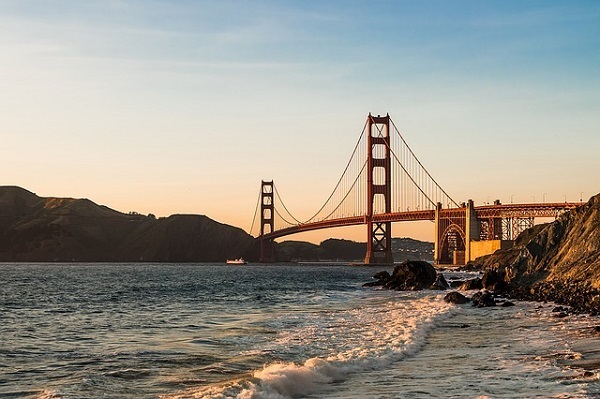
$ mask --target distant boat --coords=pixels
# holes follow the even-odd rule
[[[247,263],[243,258],[240,258],[236,259],[229,259],[225,262],[228,264],[233,265],[244,265]]]

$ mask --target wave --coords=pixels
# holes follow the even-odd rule
[[[293,358],[307,355],[303,361],[278,361],[265,365],[262,369],[253,371],[250,376],[218,384],[193,389],[164,397],[172,399],[202,398],[223,399],[227,398],[246,399],[284,399],[304,396],[326,391],[332,388],[332,384],[348,380],[355,374],[384,369],[393,363],[418,352],[424,345],[428,334],[441,321],[452,315],[454,307],[442,301],[439,295],[421,298],[407,297],[392,301],[376,302],[356,309],[312,314],[307,315],[301,326],[291,330],[284,330],[272,341],[261,346],[272,353]]]

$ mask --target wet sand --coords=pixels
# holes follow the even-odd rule
[[[594,338],[589,327],[571,330],[580,320],[559,319],[552,316],[549,305],[544,307],[535,303],[517,302],[517,306],[510,308],[475,308],[468,304],[460,306],[453,316],[440,322],[438,326],[428,337],[421,351],[400,361],[388,369],[354,377],[352,382],[337,387],[337,392],[322,396],[331,399],[343,399],[351,393],[357,396],[385,399],[475,398],[482,397],[498,399],[527,398],[583,398],[596,397],[599,388],[595,386],[597,372],[591,371],[600,364],[600,336]]]
[[[586,333],[594,334],[595,335],[578,339],[572,342],[570,346],[572,351],[580,355],[573,359],[566,359],[559,362],[560,364],[571,367],[581,368],[590,371],[600,371],[600,333],[592,329],[594,332],[587,331],[583,331],[584,335]]]

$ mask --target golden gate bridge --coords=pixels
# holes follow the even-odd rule
[[[261,262],[271,262],[275,260],[273,240],[288,235],[320,229],[363,224],[367,226],[367,248],[364,264],[393,264],[391,232],[391,224],[395,222],[429,220],[435,222],[434,247],[434,264],[462,264],[477,257],[511,245],[514,239],[524,230],[533,226],[535,217],[557,217],[561,212],[582,205],[574,202],[554,203],[503,204],[496,200],[493,205],[474,206],[473,201],[458,203],[441,187],[418,159],[388,114],[384,116],[369,114],[349,160],[340,178],[326,201],[310,218],[303,220],[296,218],[287,208],[273,181],[261,181],[261,188],[250,233],[257,227],[256,235],[261,241]]]

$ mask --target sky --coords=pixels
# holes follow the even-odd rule
[[[600,1],[350,1],[318,1],[0,0],[0,131],[3,151],[0,160],[0,185],[18,185],[45,197],[87,198],[120,211],[166,216],[179,213],[204,214],[216,220],[250,230],[261,180],[273,179],[289,210],[300,218],[309,218],[327,198],[341,174],[361,132],[368,113],[389,114],[417,156],[442,187],[458,202],[474,199],[476,206],[499,198],[502,202],[580,201],[600,192]],[[365,241],[365,226],[303,234],[291,238],[317,242],[331,236]],[[394,235],[433,240],[432,223],[394,224]]]

